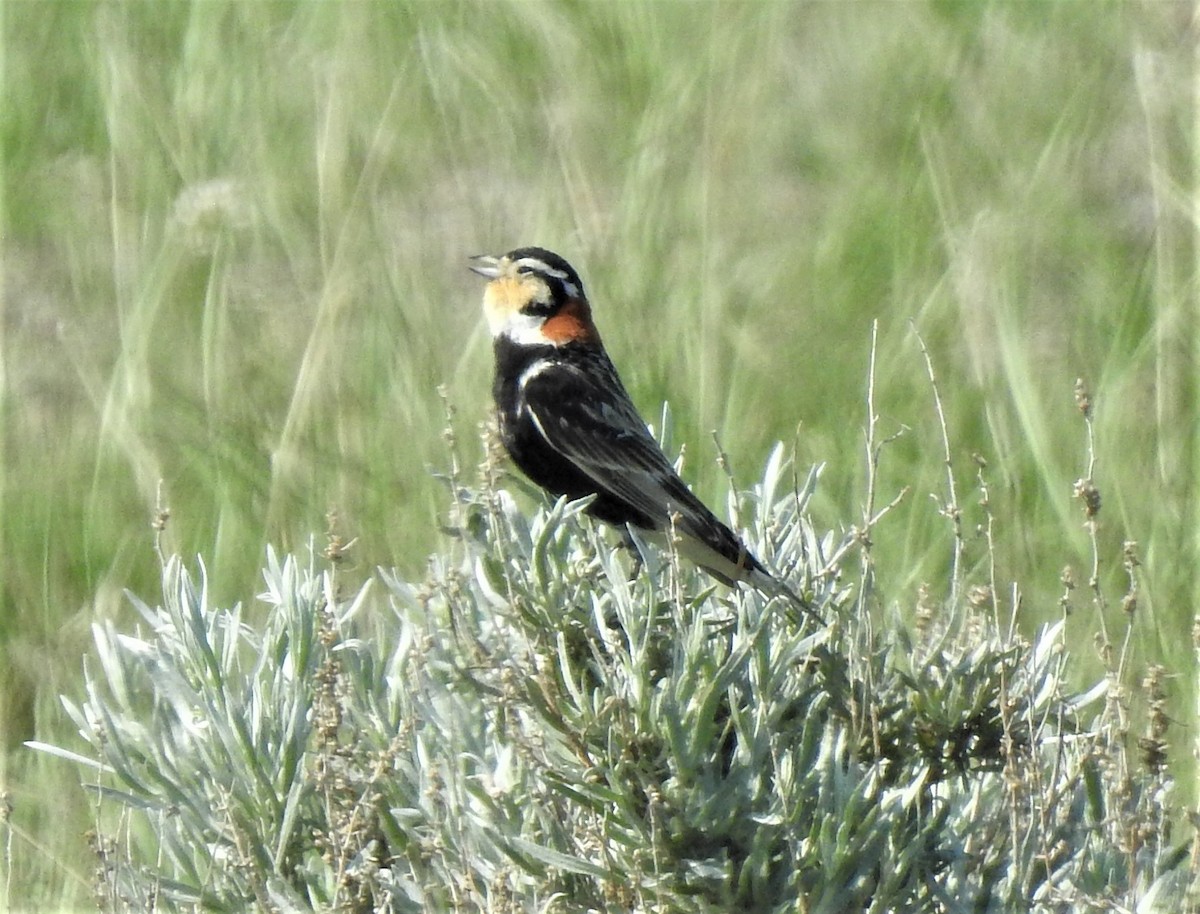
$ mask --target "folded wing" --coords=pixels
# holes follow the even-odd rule
[[[523,383],[526,409],[546,442],[597,484],[598,490],[620,499],[636,514],[649,518],[658,532],[668,528],[671,514],[678,514],[678,529],[732,558],[745,551],[736,538],[683,483],[648,430],[607,359],[598,358],[587,363],[559,362],[532,375]]]

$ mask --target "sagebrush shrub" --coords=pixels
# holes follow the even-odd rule
[[[809,595],[826,626],[796,619],[757,592],[720,588],[666,554],[647,549],[640,567],[609,533],[581,517],[584,501],[523,513],[506,491],[488,482],[473,490],[452,479],[451,538],[419,583],[385,572],[348,591],[336,562],[267,553],[263,613],[210,606],[205,570],[167,561],[159,607],[133,600],[143,620],[134,633],[99,624],[83,701],[64,701],[90,753],[52,750],[88,765],[97,801],[102,904],[111,910],[414,911],[1053,911],[1182,909],[1192,873],[1167,843],[1169,781],[1161,770],[1136,774],[1114,729],[1116,682],[1071,694],[1062,623],[1044,627],[1029,644],[1000,630],[975,600],[923,620],[919,631],[871,622],[875,595],[842,566],[863,533],[818,535],[804,511],[816,474],[797,488],[777,451],[752,497],[748,545]]]

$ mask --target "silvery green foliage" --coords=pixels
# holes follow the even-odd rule
[[[640,574],[613,536],[581,518],[582,502],[524,513],[504,490],[454,490],[450,546],[434,557],[421,584],[387,573],[344,596],[335,572],[269,552],[255,624],[209,603],[204,569],[167,564],[160,607],[134,602],[144,621],[133,634],[99,624],[83,702],[65,704],[90,751],[44,748],[83,764],[102,817],[105,903],[115,910],[412,911],[808,911],[1084,911],[1098,904],[1171,911],[1184,888],[1159,835],[1133,849],[1122,843],[1122,822],[1153,819],[1168,784],[1112,771],[1123,758],[1105,721],[1103,684],[1082,697],[1066,694],[1061,626],[1048,627],[1029,645],[1003,638],[974,616],[912,640],[903,629],[876,635],[836,559],[845,543],[815,533],[803,510],[816,474],[797,490],[777,452],[751,499],[750,546],[812,598],[827,627],[790,617],[783,606],[751,591],[728,592],[648,546]]]

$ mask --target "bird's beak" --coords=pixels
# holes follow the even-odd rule
[[[494,279],[500,276],[500,263],[498,258],[490,255],[476,255],[470,258],[473,262],[468,268],[474,272],[489,279]]]

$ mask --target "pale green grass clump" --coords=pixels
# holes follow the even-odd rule
[[[96,810],[97,897],[102,910],[573,912],[577,911],[1046,912],[1200,910],[1188,842],[1173,843],[1168,830],[1178,810],[1162,758],[1141,768],[1130,753],[1118,678],[1076,694],[1061,620],[1026,641],[994,625],[991,601],[964,595],[949,613],[881,631],[871,618],[869,535],[819,535],[806,513],[816,473],[799,489],[777,450],[747,507],[750,546],[793,579],[828,625],[789,618],[785,608],[751,592],[718,593],[702,575],[654,553],[633,580],[628,557],[565,500],[528,518],[488,470],[478,490],[451,474],[453,547],[434,557],[419,583],[390,572],[344,593],[340,565],[348,545],[336,535],[320,560],[266,555],[263,623],[252,626],[246,606],[214,607],[207,572],[167,560],[159,608],[136,601],[140,623],[130,631],[99,623],[83,699],[64,703],[88,748],[36,747],[80,764]]]

